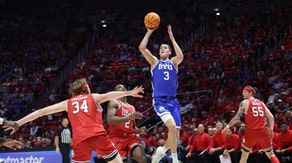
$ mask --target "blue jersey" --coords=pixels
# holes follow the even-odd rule
[[[169,59],[165,61],[159,60],[152,70],[151,69],[152,78],[153,97],[172,96],[176,96],[176,92],[178,85],[178,77],[177,75],[178,71],[172,62]]]

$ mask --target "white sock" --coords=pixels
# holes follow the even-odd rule
[[[178,153],[171,153],[172,157],[172,159],[178,161],[177,154]]]

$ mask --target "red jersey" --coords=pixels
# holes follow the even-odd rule
[[[246,129],[262,129],[266,127],[267,126],[266,122],[266,118],[265,105],[259,100],[254,98],[250,98],[248,99],[247,99],[249,103],[248,110],[245,111],[245,117]]]
[[[125,137],[126,136],[130,134],[134,133],[134,128],[133,130],[134,124],[134,120],[133,120],[126,121],[128,122],[113,125],[109,125],[110,135],[111,136]],[[119,107],[116,112],[116,116],[120,117],[124,117],[129,116],[135,112],[135,107],[129,104],[125,104],[119,100],[117,100],[119,104]]]
[[[106,130],[104,129],[102,117],[102,113],[103,109],[100,105],[95,103],[93,98],[91,94],[85,94],[87,95],[82,95],[71,97],[73,98],[68,99],[68,116],[70,120],[72,127],[73,138],[72,139],[74,143],[74,145],[76,145],[85,140],[91,137],[102,134],[106,133]]]

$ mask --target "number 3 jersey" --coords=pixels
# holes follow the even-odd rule
[[[68,115],[72,127],[72,131],[73,139],[74,144],[78,144],[84,140],[97,135],[106,133],[106,132],[103,125],[102,114],[103,109],[102,108],[99,104],[96,104],[91,94],[87,94],[85,95],[75,96],[69,99],[68,102]]]
[[[253,98],[250,98],[245,100],[248,100],[249,105],[248,109],[245,113],[245,117],[246,129],[262,129],[266,127],[267,127],[266,118],[265,105],[260,100]]]
[[[134,132],[133,125],[134,127],[134,120],[133,120],[126,121],[128,122],[113,125],[109,125],[110,132],[110,136],[114,136],[114,137],[118,136],[120,137],[124,137],[130,134],[133,134]],[[126,104],[124,103],[119,100],[116,101],[119,103],[119,107],[116,111],[116,116],[119,117],[125,117],[129,116],[135,112],[135,110],[134,106],[130,105],[131,104]]]
[[[158,61],[154,68],[151,70],[152,78],[153,95],[154,97],[171,96],[176,96],[176,90],[178,86],[178,82],[177,84],[178,79],[177,75],[178,71],[172,62],[169,59],[165,61],[159,60]]]

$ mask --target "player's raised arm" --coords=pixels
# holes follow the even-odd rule
[[[169,25],[167,26],[169,37],[170,39],[174,48],[174,49],[176,56],[175,56],[171,59],[173,63],[177,66],[182,62],[184,57],[183,54],[182,50],[181,49],[177,43],[175,39],[173,34],[171,25]]]
[[[155,65],[155,63],[156,63],[158,59],[147,49],[147,45],[150,37],[153,32],[155,29],[154,30],[148,29],[147,28],[147,32],[141,42],[139,46],[139,49],[140,51],[147,61],[151,66]]]

